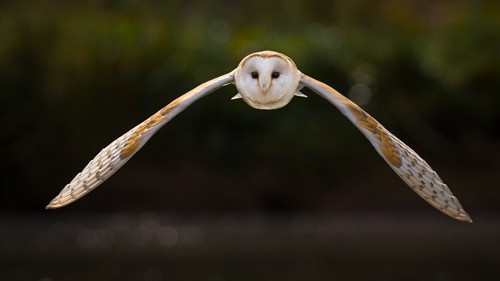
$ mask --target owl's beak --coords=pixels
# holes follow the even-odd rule
[[[271,84],[271,80],[269,78],[265,77],[261,77],[259,80],[259,86],[261,91],[263,95],[267,95],[266,94]]]

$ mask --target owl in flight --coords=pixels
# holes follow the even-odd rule
[[[420,196],[430,204],[447,215],[460,221],[473,222],[469,216],[448,187],[428,164],[409,147],[392,134],[370,115],[350,100],[329,86],[300,72],[293,61],[283,54],[271,51],[264,51],[248,55],[243,59],[235,70],[204,83],[181,96],[117,139],[100,151],[97,155],[49,204],[46,208],[57,208],[70,204],[88,193],[104,182],[132,157],[159,129],[194,102],[223,86],[234,83],[239,92],[233,99],[242,99],[253,108],[269,110],[283,107],[289,103],[294,96],[306,97],[299,91],[305,86],[315,92],[337,107],[361,132],[371,143],[380,155],[399,176],[409,186]]]

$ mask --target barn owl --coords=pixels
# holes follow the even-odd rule
[[[88,193],[104,182],[129,160],[159,129],[194,102],[223,86],[234,83],[239,93],[232,99],[242,99],[253,108],[267,110],[278,109],[288,104],[294,96],[306,97],[299,91],[305,86],[331,103],[356,126],[369,141],[380,155],[404,182],[420,196],[430,204],[448,216],[461,221],[472,222],[471,218],[465,211],[458,200],[433,169],[409,147],[392,134],[371,116],[357,105],[331,87],[300,72],[293,61],[285,55],[271,51],[263,51],[248,55],[239,64],[235,70],[204,83],[181,96],[117,139],[100,151],[97,155],[50,203],[46,208],[57,208],[70,204]]]

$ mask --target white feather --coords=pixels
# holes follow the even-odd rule
[[[58,208],[69,204],[82,197],[100,185],[116,172],[120,168],[164,125],[190,105],[197,100],[234,80],[234,72],[226,74],[202,84],[194,89],[178,98],[143,122],[124,134],[98,153],[81,172],[76,175],[70,183],[65,186],[59,194],[50,202],[46,208]]]
[[[473,222],[468,214],[467,214],[458,200],[447,186],[430,166],[415,152],[386,129],[377,121],[367,113],[348,99],[329,86],[306,75],[302,75],[300,82],[332,103],[367,137],[376,150],[389,165],[416,193],[433,206],[449,216],[461,221]]]
[[[294,96],[307,97],[299,91],[306,86],[336,106],[367,138],[376,150],[395,172],[419,195],[433,206],[448,215],[458,220],[472,222],[471,218],[464,210],[458,200],[437,174],[423,159],[404,143],[393,135],[371,116],[351,101],[326,84],[300,73],[295,64],[290,58],[282,54],[270,51],[264,51],[248,55],[242,60],[236,70],[204,83],[180,97],[134,128],[129,131],[102,150],[50,203],[46,208],[56,208],[64,206],[82,197],[105,181],[130,159],[148,140],[155,133],[175,116],[198,99],[219,88],[230,83],[234,83],[239,93],[231,99],[241,98],[252,107],[259,109],[276,109],[287,105]]]

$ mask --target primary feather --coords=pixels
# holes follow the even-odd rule
[[[242,99],[251,106],[258,109],[276,109],[287,105],[294,96],[306,97],[299,90],[305,85],[333,104],[356,126],[371,143],[376,150],[395,172],[419,195],[433,206],[448,215],[458,220],[472,222],[471,218],[464,210],[458,200],[433,169],[417,154],[410,148],[386,129],[376,120],[353,102],[329,86],[300,72],[293,61],[285,55],[271,51],[264,51],[251,54],[244,58],[234,71],[204,83],[178,98],[143,122],[129,131],[102,150],[50,203],[46,208],[56,208],[64,206],[80,198],[101,184],[129,160],[149,139],[154,133],[175,116],[195,101],[209,93],[233,81],[239,92],[233,99]]]
[[[204,83],[173,101],[156,113],[114,141],[95,156],[81,172],[77,174],[70,183],[65,186],[59,194],[45,207],[49,209],[62,207],[71,203],[82,197],[97,187],[109,178],[133,156],[159,129],[187,107],[200,98],[221,87],[233,81],[234,76],[232,72]]]
[[[376,150],[389,165],[416,193],[433,206],[449,216],[461,221],[473,222],[468,214],[467,214],[458,200],[447,186],[436,173],[419,155],[386,129],[377,121],[362,109],[347,98],[329,86],[321,82],[303,74],[300,82],[314,91],[335,105],[369,140]]]

